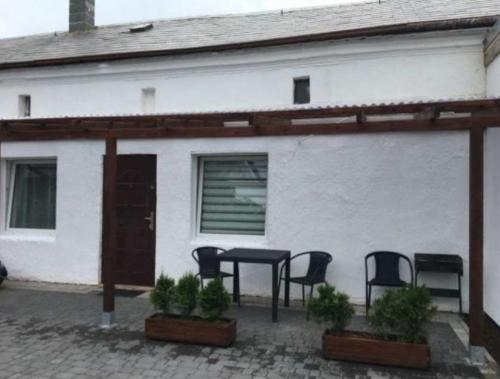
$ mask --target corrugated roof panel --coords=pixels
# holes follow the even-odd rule
[[[282,112],[302,110],[308,111],[349,108],[362,108],[392,106],[417,105],[435,103],[446,103],[488,100],[500,101],[499,97],[462,97],[456,98],[423,99],[403,102],[399,100],[387,101],[381,103],[359,104],[354,103],[318,104],[311,104],[276,107],[235,108],[230,109],[206,110],[195,110],[188,112],[184,111],[180,112],[135,113],[94,114],[53,115],[46,117],[31,117],[34,119],[41,120],[45,119],[84,118],[113,117],[142,117],[183,116],[236,114],[253,113]],[[0,120],[13,120],[13,118],[0,118]],[[15,118],[28,120],[31,118]]]

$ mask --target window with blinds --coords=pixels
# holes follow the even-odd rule
[[[255,156],[251,157],[236,157],[200,158],[200,196],[199,229],[201,233],[216,234],[264,235],[265,227],[267,188],[268,162],[267,156]]]

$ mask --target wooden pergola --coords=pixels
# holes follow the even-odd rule
[[[104,287],[103,314],[114,315],[114,256],[116,248],[117,215],[115,210],[117,162],[117,140],[128,139],[216,138],[310,135],[405,132],[460,131],[468,132],[470,136],[470,204],[469,213],[470,235],[469,262],[470,340],[471,347],[483,347],[483,262],[484,188],[484,133],[487,128],[500,127],[500,99],[448,101],[419,103],[313,108],[251,112],[209,113],[136,116],[83,117],[0,120],[0,142],[19,141],[82,140],[106,140],[104,191],[102,270],[102,282]]]

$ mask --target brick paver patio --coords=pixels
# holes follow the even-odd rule
[[[432,371],[416,371],[328,361],[321,359],[320,352],[322,327],[313,322],[306,322],[304,311],[300,309],[280,310],[280,322],[274,325],[270,320],[270,309],[248,305],[232,310],[230,315],[238,319],[238,338],[234,346],[226,349],[158,342],[146,340],[143,335],[143,320],[152,310],[146,298],[117,298],[117,327],[110,330],[99,329],[101,297],[94,291],[65,292],[19,288],[8,284],[0,288],[0,378],[167,378],[351,378],[355,379],[384,378],[482,378],[480,371],[467,363],[465,348],[447,323],[433,323],[430,338],[433,354]],[[356,317],[353,327],[359,329],[365,328],[363,317]]]

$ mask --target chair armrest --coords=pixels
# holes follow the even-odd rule
[[[197,249],[194,249],[191,254],[194,260],[198,263],[199,263],[199,261],[197,257]]]

